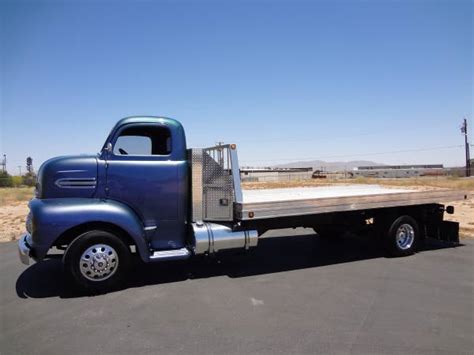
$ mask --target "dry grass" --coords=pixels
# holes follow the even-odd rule
[[[0,242],[16,240],[25,230],[25,221],[28,210],[27,203],[33,196],[33,188],[29,187],[22,187],[20,188],[0,188]]]
[[[30,187],[21,187],[19,188],[0,188],[0,206],[8,205],[13,203],[22,202],[30,200],[33,196],[33,192],[34,188]]]
[[[369,178],[355,179],[355,183],[371,183],[389,186],[426,187],[433,187],[454,189],[469,190],[474,190],[474,179],[470,178],[444,177],[435,178],[425,177],[421,177],[417,178],[397,179],[371,179]]]

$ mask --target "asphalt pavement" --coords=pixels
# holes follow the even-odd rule
[[[377,246],[363,238],[321,239],[308,229],[274,231],[259,241],[259,247],[250,255],[197,259],[186,262],[146,265],[137,264],[131,279],[122,290],[96,296],[88,296],[71,286],[62,276],[59,260],[51,260],[26,267],[19,262],[15,243],[0,244],[0,354],[60,353],[81,354],[101,353],[108,354],[170,353],[193,354],[243,354],[247,353],[276,354],[346,354],[439,354],[443,353],[472,354],[474,350],[474,240],[463,240],[461,246],[454,247],[439,243],[430,243],[420,252],[408,258],[386,258]]]

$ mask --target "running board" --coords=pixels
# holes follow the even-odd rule
[[[170,250],[154,251],[152,255],[151,254],[149,258],[151,262],[155,262],[173,260],[182,260],[187,259],[192,255],[190,250],[186,248],[182,248],[180,249]]]

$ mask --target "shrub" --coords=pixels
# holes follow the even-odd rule
[[[34,173],[28,173],[23,176],[22,177],[22,184],[28,186],[35,186],[36,181],[36,177]]]
[[[13,185],[13,180],[11,176],[6,171],[4,172],[0,172],[0,187],[12,187]]]
[[[13,176],[11,177],[12,181],[12,186],[14,187],[18,187],[22,186],[23,182],[22,176]]]

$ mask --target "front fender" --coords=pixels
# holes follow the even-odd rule
[[[65,232],[72,228],[86,223],[97,222],[103,222],[115,225],[126,231],[134,241],[138,252],[143,260],[147,262],[149,255],[148,247],[143,225],[136,213],[130,208],[124,204],[113,200],[82,198],[62,198],[58,199],[35,199],[31,200],[29,205],[32,215],[32,246],[37,260],[42,260],[58,238]]]

